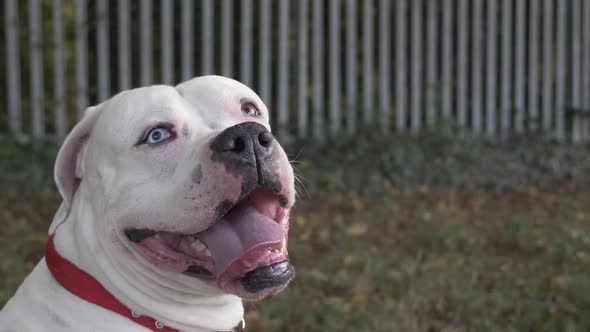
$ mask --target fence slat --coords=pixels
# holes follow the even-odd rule
[[[202,28],[202,42],[200,51],[202,58],[202,75],[208,75],[213,73],[213,50],[214,48],[210,45],[214,45],[213,26],[213,7],[212,0],[202,0],[202,14],[201,18]]]
[[[556,53],[556,79],[555,106],[556,135],[559,141],[565,141],[565,104],[566,64],[566,23],[568,19],[567,16],[567,3],[564,1],[557,1],[557,35],[556,40],[557,44]]]
[[[65,100],[65,75],[64,52],[64,45],[63,10],[63,4],[62,0],[54,0],[52,8],[52,18],[54,45],[53,44],[54,54],[54,62],[53,66],[54,78],[55,117],[56,136],[59,142],[66,136],[67,128],[67,124]]]
[[[472,128],[476,134],[481,133],[482,125],[482,110],[481,93],[482,49],[482,0],[473,0],[472,15],[472,54],[471,58],[472,64],[471,103],[472,119],[471,117]]]
[[[584,109],[589,113],[590,105],[590,18],[590,2],[586,1],[584,3],[584,13],[583,15],[584,19],[584,49],[583,53],[584,67],[584,72],[583,76],[584,80],[583,85],[584,99]],[[583,135],[584,134],[583,140],[586,142],[590,141],[590,121],[586,116],[583,131],[584,129]]]
[[[340,57],[341,53],[340,48],[340,18],[341,14],[340,10],[341,6],[340,0],[330,0],[329,5],[329,76],[329,80],[330,128],[330,132],[334,137],[340,130],[340,123],[341,119],[340,112],[341,84],[340,69]]]
[[[260,53],[258,66],[259,68],[259,81],[258,79],[259,86],[258,88],[261,99],[270,107],[271,103],[270,74],[271,53],[270,42],[271,16],[271,5],[270,0],[260,0],[260,9],[258,19],[260,23],[259,28],[259,47]]]
[[[502,136],[507,134],[510,128],[510,124],[512,93],[512,48],[512,12],[513,5],[512,0],[503,0],[502,11],[501,55],[501,107],[501,118],[500,122]]]
[[[234,19],[233,12],[234,12],[233,7],[234,0],[223,0],[222,4],[221,23],[222,21],[221,32],[222,36],[221,43],[222,56],[221,71],[222,75],[228,77],[233,77],[233,65],[232,61],[234,57],[233,48],[233,23]]]
[[[357,32],[357,11],[356,0],[347,0],[346,7],[346,50],[345,54],[346,60],[345,86],[346,92],[346,116],[347,130],[348,134],[353,134],[356,130],[356,122],[357,120],[356,113],[358,109],[357,100],[357,82],[356,65],[358,57],[356,42],[358,37]]]
[[[119,82],[118,91],[128,90],[131,86],[131,68],[130,55],[131,51],[130,28],[130,5],[129,0],[120,0],[118,3],[118,54],[118,68]]]
[[[297,55],[297,109],[298,107],[297,127],[298,137],[302,138],[307,136],[308,114],[308,42],[308,0],[297,0],[298,8]]]
[[[467,59],[467,38],[468,24],[467,26],[468,18],[468,4],[467,0],[459,0],[458,11],[458,46],[457,69],[457,123],[461,126],[465,126],[467,123],[467,68],[468,64]]]
[[[374,97],[373,84],[373,75],[374,71],[373,66],[374,56],[373,50],[374,46],[373,37],[373,31],[374,13],[373,15],[374,4],[374,0],[365,0],[362,12],[363,18],[363,44],[362,48],[363,52],[363,76],[363,85],[362,89],[363,97],[363,117],[365,125],[370,125],[373,121],[373,101]]]
[[[586,1],[584,3],[584,38],[584,50],[583,57],[585,66],[584,67],[584,88],[583,88],[585,99],[584,104],[586,108],[590,108],[590,2]]]
[[[297,83],[297,135],[301,138],[306,137],[307,133],[308,111],[307,89],[308,89],[307,83],[308,63],[308,32],[307,28],[308,24],[308,12],[309,3],[305,0],[299,0],[297,3]]]
[[[312,101],[313,121],[313,136],[318,139],[323,139],[324,120],[323,116],[324,106],[324,91],[323,87],[324,81],[324,59],[323,44],[324,38],[323,23],[324,21],[323,0],[314,0],[312,3],[312,27],[313,31],[312,64],[312,72],[314,93]]]
[[[525,1],[516,0],[515,26],[516,30],[515,57],[515,65],[514,69],[515,73],[514,98],[514,128],[517,133],[522,133],[524,129],[525,101],[525,82],[524,78],[525,68],[525,63],[524,61],[526,44],[525,41],[525,24],[526,20],[525,11]]]
[[[396,70],[396,128],[397,132],[404,132],[407,128],[407,91],[407,57],[406,46],[407,40],[406,36],[407,30],[407,23],[406,19],[407,15],[407,4],[406,0],[397,0],[396,17]]]
[[[582,16],[581,18],[582,10],[580,0],[571,0],[572,9],[571,30],[572,45],[571,58],[571,103],[570,107],[579,108],[581,105],[581,65],[580,61],[582,56],[581,51],[582,49],[581,44],[582,40],[581,36]],[[582,122],[580,116],[572,116],[573,124],[572,139],[574,143],[578,143],[582,141]]]
[[[181,47],[181,80],[184,81],[191,79],[194,74],[193,48],[194,40],[194,35],[193,31],[194,27],[193,20],[194,22],[194,4],[193,0],[183,0],[181,4],[182,11],[181,18],[181,38],[182,42]]]
[[[290,38],[288,29],[289,25],[289,13],[290,5],[289,0],[282,0],[279,4],[279,28],[278,63],[278,73],[277,114],[278,112],[277,120],[279,137],[286,140],[288,132],[289,108],[288,95],[289,77],[289,42]]]
[[[486,66],[487,70],[486,75],[486,124],[486,131],[489,137],[494,137],[496,130],[496,115],[497,111],[496,102],[497,98],[496,91],[496,58],[497,50],[496,46],[497,36],[496,32],[497,26],[496,21],[497,15],[496,0],[487,0],[487,22],[486,37],[487,41]]]
[[[141,0],[140,5],[140,61],[141,65],[140,76],[140,81],[142,86],[146,86],[151,85],[153,80],[152,69],[153,64],[152,47],[152,0]]]
[[[97,54],[98,98],[99,102],[104,101],[110,97],[110,61],[109,57],[110,53],[108,28],[109,26],[109,20],[108,22],[109,15],[108,0],[97,0],[97,5],[96,9],[97,17]]]
[[[87,4],[86,0],[79,0],[75,2],[75,48],[76,52],[75,61],[76,89],[77,120],[81,119],[84,111],[88,106],[88,62],[87,55],[88,45],[87,38],[88,34],[87,11]]]
[[[438,47],[437,43],[438,19],[438,1],[427,2],[427,33],[426,60],[427,72],[426,76],[427,106],[426,120],[427,126],[432,127],[435,123],[437,114],[437,69]]]
[[[452,74],[453,70],[453,14],[453,5],[452,0],[444,0],[443,5],[443,15],[442,38],[442,115],[445,120],[450,120],[452,112],[452,98],[453,78]]]
[[[391,17],[389,0],[380,0],[379,13],[379,99],[380,119],[379,123],[382,132],[389,132],[390,124],[389,118],[390,106],[390,89],[389,82],[391,78],[390,67],[391,50],[390,49],[390,25]]]
[[[43,45],[42,32],[41,3],[39,0],[29,0],[28,4],[29,26],[30,64],[31,103],[32,123],[33,138],[43,138],[45,131],[44,96],[43,79],[43,55],[42,51]]]
[[[526,119],[529,131],[536,131],[539,127],[538,92],[538,83],[539,85],[538,74],[539,36],[539,22],[540,12],[539,7],[540,1],[530,1],[528,10],[529,14],[528,53],[528,80],[528,113]]]
[[[422,0],[413,0],[411,8],[412,14],[412,39],[411,43],[412,61],[412,71],[411,84],[412,88],[411,95],[411,127],[414,134],[418,133],[422,126],[422,45],[422,18]]]
[[[18,15],[18,2],[15,0],[5,0],[4,5],[5,15],[4,24],[6,43],[6,58],[7,80],[8,95],[7,96],[8,102],[7,106],[8,110],[9,128],[17,137],[22,135],[21,94],[21,87],[20,62],[19,47],[18,28],[19,24]]]
[[[174,50],[172,25],[174,20],[173,17],[173,2],[165,0],[161,2],[161,18],[162,22],[161,31],[161,58],[162,80],[164,84],[170,85],[174,84],[173,56],[174,58],[173,50]]]
[[[250,86],[252,82],[252,35],[253,31],[252,26],[252,0],[241,0],[241,33],[240,38],[241,42],[240,57],[241,60],[240,65],[240,78],[241,82],[248,86]]]
[[[552,122],[553,96],[553,72],[554,68],[553,59],[553,52],[554,48],[553,37],[553,29],[554,23],[553,10],[553,0],[544,0],[543,23],[543,57],[542,100],[542,126],[543,130],[548,131],[551,127]]]

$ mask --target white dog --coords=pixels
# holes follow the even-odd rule
[[[66,139],[58,154],[55,166],[55,181],[64,200],[51,225],[46,254],[0,313],[0,331],[133,331],[230,331],[239,326],[243,316],[242,299],[257,300],[284,289],[295,273],[287,254],[288,215],[295,199],[292,169],[285,153],[270,133],[268,110],[257,95],[239,82],[218,76],[204,76],[175,86],[155,86],[126,91],[99,105],[88,109],[84,117]]]

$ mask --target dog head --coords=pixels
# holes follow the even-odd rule
[[[59,223],[73,210],[90,210],[92,215],[101,217],[90,229],[118,255],[151,267],[145,271],[162,270],[167,277],[188,279],[253,301],[282,290],[294,276],[294,270],[288,259],[287,242],[289,212],[295,201],[293,172],[285,152],[270,132],[268,109],[254,92],[239,82],[218,76],[198,77],[175,87],[155,86],[123,92],[104,103],[88,110],[83,120],[75,127],[62,146],[56,162],[55,176],[58,188],[64,199],[63,206],[50,231],[54,231]]]

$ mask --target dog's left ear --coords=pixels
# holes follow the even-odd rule
[[[54,178],[58,189],[63,199],[62,203],[55,215],[48,234],[52,234],[56,229],[65,219],[69,213],[74,196],[81,180],[81,175],[79,169],[81,160],[80,155],[87,140],[97,120],[100,113],[101,105],[90,107],[86,110],[82,119],[72,130],[66,138],[59,151],[56,160],[54,170]]]

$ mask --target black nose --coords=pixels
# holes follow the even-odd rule
[[[262,161],[266,160],[271,155],[273,148],[274,136],[262,125],[255,122],[245,122],[226,129],[212,140],[210,147],[216,155],[214,158],[222,159],[225,161],[231,160],[243,164],[247,164],[252,166],[256,166]]]

